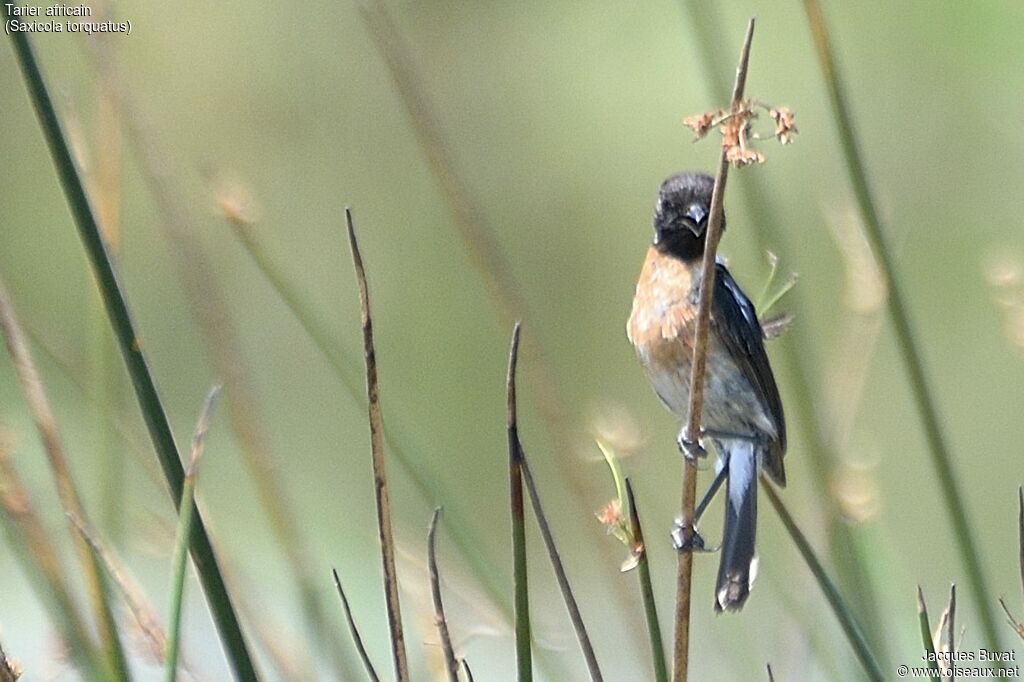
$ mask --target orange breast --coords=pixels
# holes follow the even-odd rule
[[[682,355],[692,355],[692,340],[697,310],[693,300],[693,279],[690,267],[678,259],[661,254],[652,246],[648,251],[637,286],[631,314],[627,326],[627,335],[645,364],[678,366]]]

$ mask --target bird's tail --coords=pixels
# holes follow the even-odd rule
[[[719,452],[728,457],[728,492],[725,508],[725,519],[720,564],[716,586],[715,611],[740,610],[748,597],[756,572],[755,541],[757,521],[757,445],[749,441],[725,441]]]

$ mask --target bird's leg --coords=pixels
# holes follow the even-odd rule
[[[696,529],[697,523],[727,477],[728,473],[728,463],[726,460],[699,504],[695,508],[692,521],[690,525],[692,531],[687,539],[686,528],[681,518],[677,518],[671,535],[673,544],[677,551],[716,551],[712,549],[707,549],[703,538]]]
[[[727,460],[718,473],[702,499],[695,509],[693,517],[693,525],[697,523],[727,477],[728,473],[728,464]]]

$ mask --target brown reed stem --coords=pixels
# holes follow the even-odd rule
[[[381,554],[384,577],[386,603],[394,666],[398,682],[410,681],[401,615],[393,533],[386,469],[379,390],[368,287],[363,261],[357,242],[351,208],[345,210],[349,242],[359,289],[366,375],[369,425]]]
[[[577,639],[582,651],[591,679],[595,682],[603,682],[603,677],[598,664],[595,652],[580,612],[577,600],[574,595],[547,519],[542,507],[540,497],[525,454],[520,443],[519,455],[523,478],[530,498],[532,507],[545,545]]]
[[[24,333],[14,311],[5,285],[0,280],[0,329],[13,362],[15,370],[45,451],[61,505],[65,513],[85,519],[85,513],[68,462],[56,419],[40,376],[29,351]],[[120,641],[116,623],[108,600],[99,561],[83,538],[79,536],[73,524],[69,523],[84,573],[101,640],[103,650],[114,673],[125,679],[130,679],[130,672]]]
[[[368,676],[372,682],[379,682],[380,679],[374,667],[360,635],[353,616],[350,605],[341,583],[339,575],[336,569],[332,569],[335,584],[343,609],[352,639]]]
[[[710,327],[710,311],[715,279],[715,259],[722,226],[722,207],[729,166],[724,147],[721,152],[712,198],[702,269],[694,350],[690,381],[689,417],[685,437],[693,441],[699,438],[703,403],[708,335]],[[678,558],[673,681],[684,682],[688,679],[690,622],[693,556],[692,551],[681,551]],[[692,539],[694,532],[692,519],[696,500],[697,468],[693,458],[686,458],[683,475],[681,523],[684,543]],[[736,109],[743,97],[755,21],[752,17],[748,24],[732,95],[732,107]]]
[[[450,682],[459,682],[458,675],[458,664],[455,657],[451,638],[444,609],[440,586],[440,579],[436,557],[436,531],[442,508],[437,506],[433,514],[428,532],[428,566],[435,621],[438,630],[445,662],[445,670]]]

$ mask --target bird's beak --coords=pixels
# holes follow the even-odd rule
[[[684,215],[689,221],[689,228],[698,236],[703,233],[706,226],[705,221],[707,217],[707,210],[702,206],[698,204],[692,204],[686,210]]]

